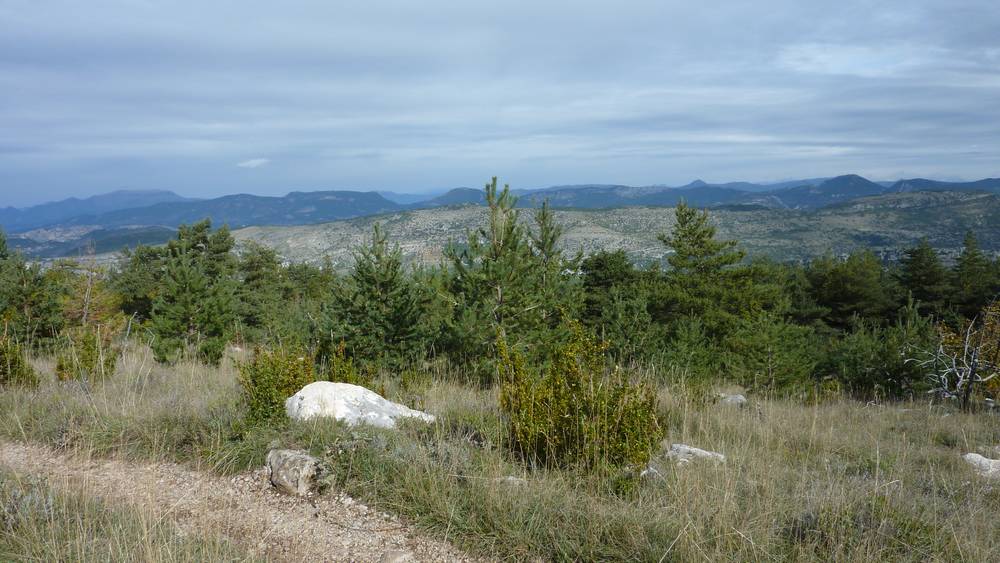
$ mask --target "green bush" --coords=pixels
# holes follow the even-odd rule
[[[554,356],[542,375],[530,372],[520,354],[512,353],[502,338],[498,340],[500,380],[500,402],[514,448],[531,463],[547,466],[581,465],[588,468],[646,465],[651,451],[660,438],[660,428],[655,415],[656,401],[653,387],[644,383],[633,383],[618,369],[609,373],[605,366],[604,347],[574,322],[570,326],[573,337]]]
[[[374,364],[366,364],[360,369],[354,364],[353,359],[346,356],[346,343],[343,341],[331,352],[322,370],[322,379],[326,381],[347,383],[372,389],[377,369]]]
[[[38,383],[38,377],[34,370],[27,360],[20,346],[13,337],[5,334],[0,339],[0,385],[16,385],[30,387],[35,387]]]
[[[102,380],[114,374],[120,354],[120,348],[114,344],[114,328],[97,325],[81,327],[69,334],[67,346],[56,356],[56,375],[61,380],[72,380],[79,379],[91,381]]]
[[[845,386],[854,396],[867,399],[876,396],[900,398],[925,392],[929,386],[929,374],[927,368],[907,359],[919,351],[935,349],[937,336],[930,320],[919,315],[915,307],[911,304],[902,310],[900,319],[893,326],[881,327],[869,321],[856,319],[854,330],[835,342],[819,369],[822,374],[833,376]]]
[[[726,377],[730,382],[739,384],[753,391],[776,391],[782,393],[790,393],[811,388],[814,382],[812,375],[820,354],[815,343],[817,337],[813,329],[792,324],[766,312],[751,319],[741,319],[737,321],[735,330],[724,337],[722,361]]]
[[[316,381],[313,360],[308,354],[294,350],[281,349],[269,350],[256,349],[251,361],[241,365],[239,379],[247,406],[248,421],[252,423],[263,423],[279,418],[284,412],[284,403],[286,399],[300,390],[303,386]]]
[[[687,316],[674,320],[671,332],[667,337],[657,359],[665,365],[673,368],[672,372],[685,374],[688,384],[713,384],[717,382],[717,375],[721,367],[720,351],[707,332],[701,319]]]

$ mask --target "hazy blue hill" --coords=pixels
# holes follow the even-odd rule
[[[803,186],[815,186],[831,179],[830,177],[824,177],[820,178],[798,179],[779,181],[781,182],[770,182],[765,184],[761,184],[762,190],[758,191],[772,191]]]
[[[900,180],[891,185],[889,190],[895,192],[928,191],[984,191],[996,193],[1000,193],[1000,178],[990,178],[969,182],[949,182],[918,178],[908,179]]]
[[[886,188],[861,176],[850,174],[829,179],[816,185],[810,185],[787,188],[769,192],[786,207],[796,209],[818,208],[858,198],[878,195],[885,192]]]
[[[378,194],[392,202],[402,205],[410,205],[420,203],[428,200],[437,197],[437,193],[422,194],[402,193],[390,191],[377,191]]]
[[[147,207],[154,204],[193,201],[166,190],[123,190],[81,199],[72,198],[21,209],[9,208],[0,209],[0,225],[8,232],[20,232],[56,224],[84,215],[96,215],[125,209]]]
[[[455,205],[465,205],[469,204],[480,205],[485,205],[485,190],[462,187],[451,190],[439,196],[415,204],[414,207],[423,208],[428,208]]]
[[[750,192],[730,187],[706,184],[700,180],[681,187],[653,186],[636,187],[620,185],[602,185],[568,186],[536,191],[521,195],[518,204],[527,207],[538,207],[545,199],[554,207],[588,209],[597,209],[630,206],[657,206],[672,207],[682,200],[694,205],[705,207],[738,203],[743,203],[752,197]]]
[[[598,208],[613,207],[625,205],[634,205],[635,198],[643,192],[643,188],[639,188],[617,185],[581,185],[577,186],[560,186],[534,191],[520,195],[518,202],[521,207],[537,207],[547,200],[551,206],[558,207],[583,208]]]
[[[1,226],[12,235],[12,244],[29,254],[38,256],[77,255],[82,248],[115,249],[140,242],[156,243],[178,225],[211,218],[216,225],[226,224],[235,229],[253,226],[285,226],[308,225],[412,210],[455,209],[485,205],[483,189],[457,188],[427,200],[406,204],[391,200],[378,193],[351,191],[293,192],[279,198],[240,194],[205,200],[187,200],[170,192],[118,192],[81,200],[73,199],[22,210],[0,210]],[[516,190],[520,207],[538,207],[547,199],[554,208],[597,211],[621,209],[624,214],[639,208],[672,208],[682,200],[691,205],[748,216],[766,210],[815,213],[830,209],[840,217],[851,214],[884,215],[906,223],[905,218],[918,217],[920,221],[949,221],[940,215],[942,209],[959,210],[965,221],[980,205],[995,209],[995,201],[976,200],[977,196],[1000,193],[1000,179],[985,179],[973,182],[948,182],[923,179],[901,180],[893,183],[875,182],[854,174],[835,177],[797,180],[766,185],[744,182],[713,184],[699,180],[677,187],[663,185],[635,186],[604,184],[563,185],[531,190]],[[890,234],[884,241],[901,242],[918,235],[927,226],[915,221],[907,226],[906,235]],[[157,199],[167,200],[141,207],[142,203]],[[766,214],[759,217],[765,224],[774,219]],[[774,236],[790,236],[775,227]],[[989,232],[989,238],[1000,240],[1000,233]],[[778,223],[788,221],[790,216],[782,215]]]
[[[108,213],[74,218],[72,225],[99,225],[103,227],[118,227],[138,225],[174,227],[208,218],[218,225],[227,224],[234,228],[250,225],[291,225],[316,223],[401,210],[406,207],[393,202],[374,192],[339,191],[293,192],[281,197],[270,197],[241,194],[200,201],[164,203],[142,208],[121,210]]]
[[[701,207],[712,207],[744,203],[748,203],[751,198],[746,191],[732,188],[712,185],[707,185],[702,187],[688,188],[681,188],[654,193],[639,198],[638,204],[646,206],[674,206],[683,199],[687,204]]]

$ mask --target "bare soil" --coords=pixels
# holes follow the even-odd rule
[[[107,499],[144,506],[175,522],[186,533],[221,536],[255,555],[279,561],[478,561],[444,542],[424,537],[411,526],[394,516],[378,512],[344,495],[334,493],[306,498],[293,497],[276,492],[270,485],[266,467],[232,477],[222,477],[171,463],[136,464],[121,460],[97,458],[62,453],[43,446],[0,441],[0,465],[17,473],[46,478],[53,485],[84,490]]]

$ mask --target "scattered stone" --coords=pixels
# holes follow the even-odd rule
[[[973,466],[977,473],[984,477],[994,479],[1000,479],[1000,460],[991,459],[975,453],[967,453],[962,457],[966,462]]]
[[[275,449],[269,452],[267,456],[267,465],[270,471],[270,483],[281,491],[291,495],[306,496],[314,489],[319,471],[319,461],[302,451]]]
[[[726,459],[723,454],[709,451],[683,444],[671,444],[666,454],[666,457],[676,461],[678,465],[683,465],[688,463],[697,459],[705,459],[710,460],[716,463],[725,463]]]
[[[286,413],[292,420],[307,420],[317,416],[324,417],[332,417],[339,421],[343,421],[352,426],[363,423],[382,428],[395,428],[396,420],[400,418],[415,418],[430,422],[435,420],[434,416],[387,400],[375,392],[360,386],[345,383],[320,381],[308,384],[285,402]]]
[[[736,406],[743,407],[749,402],[743,394],[735,394],[731,395],[723,393],[719,393],[719,403],[723,405]]]
[[[639,477],[642,479],[652,480],[662,478],[662,474],[656,468],[650,465],[639,473]]]
[[[393,550],[383,553],[380,559],[380,563],[402,563],[414,561],[413,554],[407,551],[401,550]]]

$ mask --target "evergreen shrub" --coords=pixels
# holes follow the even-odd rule
[[[306,385],[316,381],[313,358],[302,351],[279,348],[271,350],[256,348],[250,362],[241,365],[239,379],[247,406],[248,421],[252,423],[263,423],[280,418],[284,411],[284,401]]]
[[[587,468],[641,466],[648,463],[651,450],[659,441],[661,432],[656,416],[656,397],[651,384],[633,382],[618,369],[606,370],[603,344],[599,343],[576,322],[570,322],[572,337],[568,343],[558,350],[543,373],[535,373],[527,367],[521,355],[510,350],[503,338],[498,339],[500,390],[500,404],[514,448],[530,462],[545,466],[564,466],[579,465]]]
[[[115,329],[109,326],[95,325],[80,327],[72,331],[67,338],[67,345],[56,357],[56,375],[62,381],[78,379],[92,381],[102,380],[114,374],[120,354],[120,348],[114,343]]]
[[[29,387],[35,387],[38,383],[38,376],[26,358],[24,353],[17,341],[5,332],[0,339],[0,385],[15,385]]]

